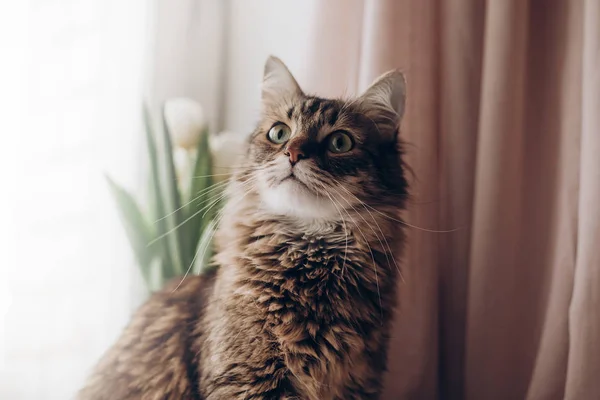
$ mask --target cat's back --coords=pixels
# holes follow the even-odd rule
[[[188,276],[183,281],[179,278],[175,279],[162,290],[153,294],[149,300],[139,308],[119,339],[100,361],[85,386],[78,394],[78,399],[84,400],[117,399],[200,399],[197,386],[199,375],[197,357],[202,333],[200,321],[210,292],[213,288],[215,272],[211,271],[201,276]]]

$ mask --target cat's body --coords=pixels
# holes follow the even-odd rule
[[[223,238],[219,246],[229,248],[218,255],[217,260],[221,268],[213,302],[208,305],[206,319],[207,335],[202,350],[202,391],[208,399],[266,398],[339,399],[372,399],[379,391],[385,362],[391,310],[394,304],[397,269],[394,263],[387,260],[387,244],[394,246],[389,222],[383,225],[384,239],[368,213],[352,213],[340,224],[298,226],[296,221],[277,218],[247,208],[250,202],[236,207],[235,203],[225,212],[231,212],[226,223],[237,224],[236,230],[242,234],[234,240]],[[374,226],[373,232],[364,221]],[[238,215],[250,216],[242,219]]]
[[[201,276],[191,276],[179,285],[181,279],[172,282],[160,292],[156,293],[137,311],[128,327],[124,331],[119,339],[100,361],[96,367],[94,372],[78,395],[78,399],[87,400],[163,400],[200,399],[198,389],[199,361],[197,355],[200,349],[202,333],[202,326],[200,322],[208,296],[214,285],[214,272]]]
[[[229,197],[216,239],[218,272],[201,277],[189,277],[173,292],[174,285],[157,294],[141,309],[114,348],[105,357],[79,397],[85,399],[299,399],[321,400],[378,399],[386,363],[387,346],[399,270],[394,254],[404,242],[401,226],[393,217],[407,196],[396,135],[402,110],[384,105],[384,96],[393,99],[398,81],[374,83],[375,91],[367,92],[361,104],[304,96],[280,61],[269,59],[263,91],[264,116],[252,138],[245,166],[237,171],[228,189]],[[347,137],[326,138],[345,130],[363,132],[353,136],[350,151]],[[327,141],[331,154],[319,153],[318,143]],[[277,86],[269,87],[269,79],[275,75]]]

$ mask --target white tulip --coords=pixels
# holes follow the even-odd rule
[[[193,152],[191,152],[179,147],[173,148],[173,159],[177,181],[179,187],[182,192],[186,192],[189,188],[189,182],[193,167]]]
[[[204,112],[201,105],[194,100],[187,98],[175,98],[167,101],[164,106],[164,114],[169,131],[174,147],[179,147],[189,151],[195,149],[199,142],[203,131],[206,125]]]
[[[229,178],[235,167],[240,165],[247,148],[247,138],[243,135],[231,132],[222,132],[209,137],[209,143],[212,156],[212,172],[215,176],[212,179],[216,182],[222,181]]]

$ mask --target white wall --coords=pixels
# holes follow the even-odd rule
[[[155,108],[161,106],[165,100],[175,97],[191,97],[202,104],[211,129],[219,129],[221,124],[221,110],[223,106],[223,90],[224,69],[223,64],[227,46],[225,38],[229,28],[224,22],[227,18],[228,0],[153,0],[154,8],[154,29],[152,35],[151,53],[148,61],[149,83],[147,90]]]
[[[258,110],[262,72],[265,60],[271,54],[278,56],[287,64],[301,84],[305,78],[308,47],[310,42],[311,20],[316,7],[316,0],[182,0],[175,2],[164,0],[156,0],[156,19],[155,36],[150,64],[150,95],[157,107],[168,98],[184,96],[193,98],[202,104],[212,131],[229,130],[243,134],[249,133],[254,127]]]
[[[307,56],[310,41],[311,21],[316,10],[316,0],[251,0],[231,0],[229,28],[226,79],[224,128],[243,134],[251,132],[257,122],[260,94],[260,85],[265,59],[271,54],[279,57],[285,62],[301,85],[306,78]]]

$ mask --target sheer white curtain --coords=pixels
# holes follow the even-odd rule
[[[71,399],[100,355],[110,346],[146,294],[104,180],[105,172],[134,192],[143,193],[145,177],[142,160],[145,150],[140,115],[142,98],[147,97],[155,111],[165,99],[182,96],[194,98],[203,105],[212,131],[231,130],[244,135],[253,129],[259,108],[260,83],[264,61],[270,53],[283,58],[301,82],[305,84],[312,18],[317,0],[304,1],[238,0],[40,0],[27,2],[5,2],[0,6],[2,52],[0,58],[10,62],[10,72],[0,68],[2,117],[9,117],[0,134],[0,209],[6,217],[0,224],[0,399]]]
[[[131,311],[142,297],[136,269],[103,177],[105,172],[135,191],[140,185],[139,161],[141,139],[140,108],[143,95],[145,60],[149,35],[149,3],[144,0],[45,0],[3,3],[2,15],[13,23],[3,28],[2,63],[18,63],[10,73],[2,71],[3,79],[19,82],[10,89],[8,121],[1,133],[3,153],[10,153],[0,161],[3,178],[2,201],[8,203],[8,208],[3,207],[5,236],[11,240],[0,258],[0,280],[0,399],[67,399],[72,397],[92,365],[128,320]]]

